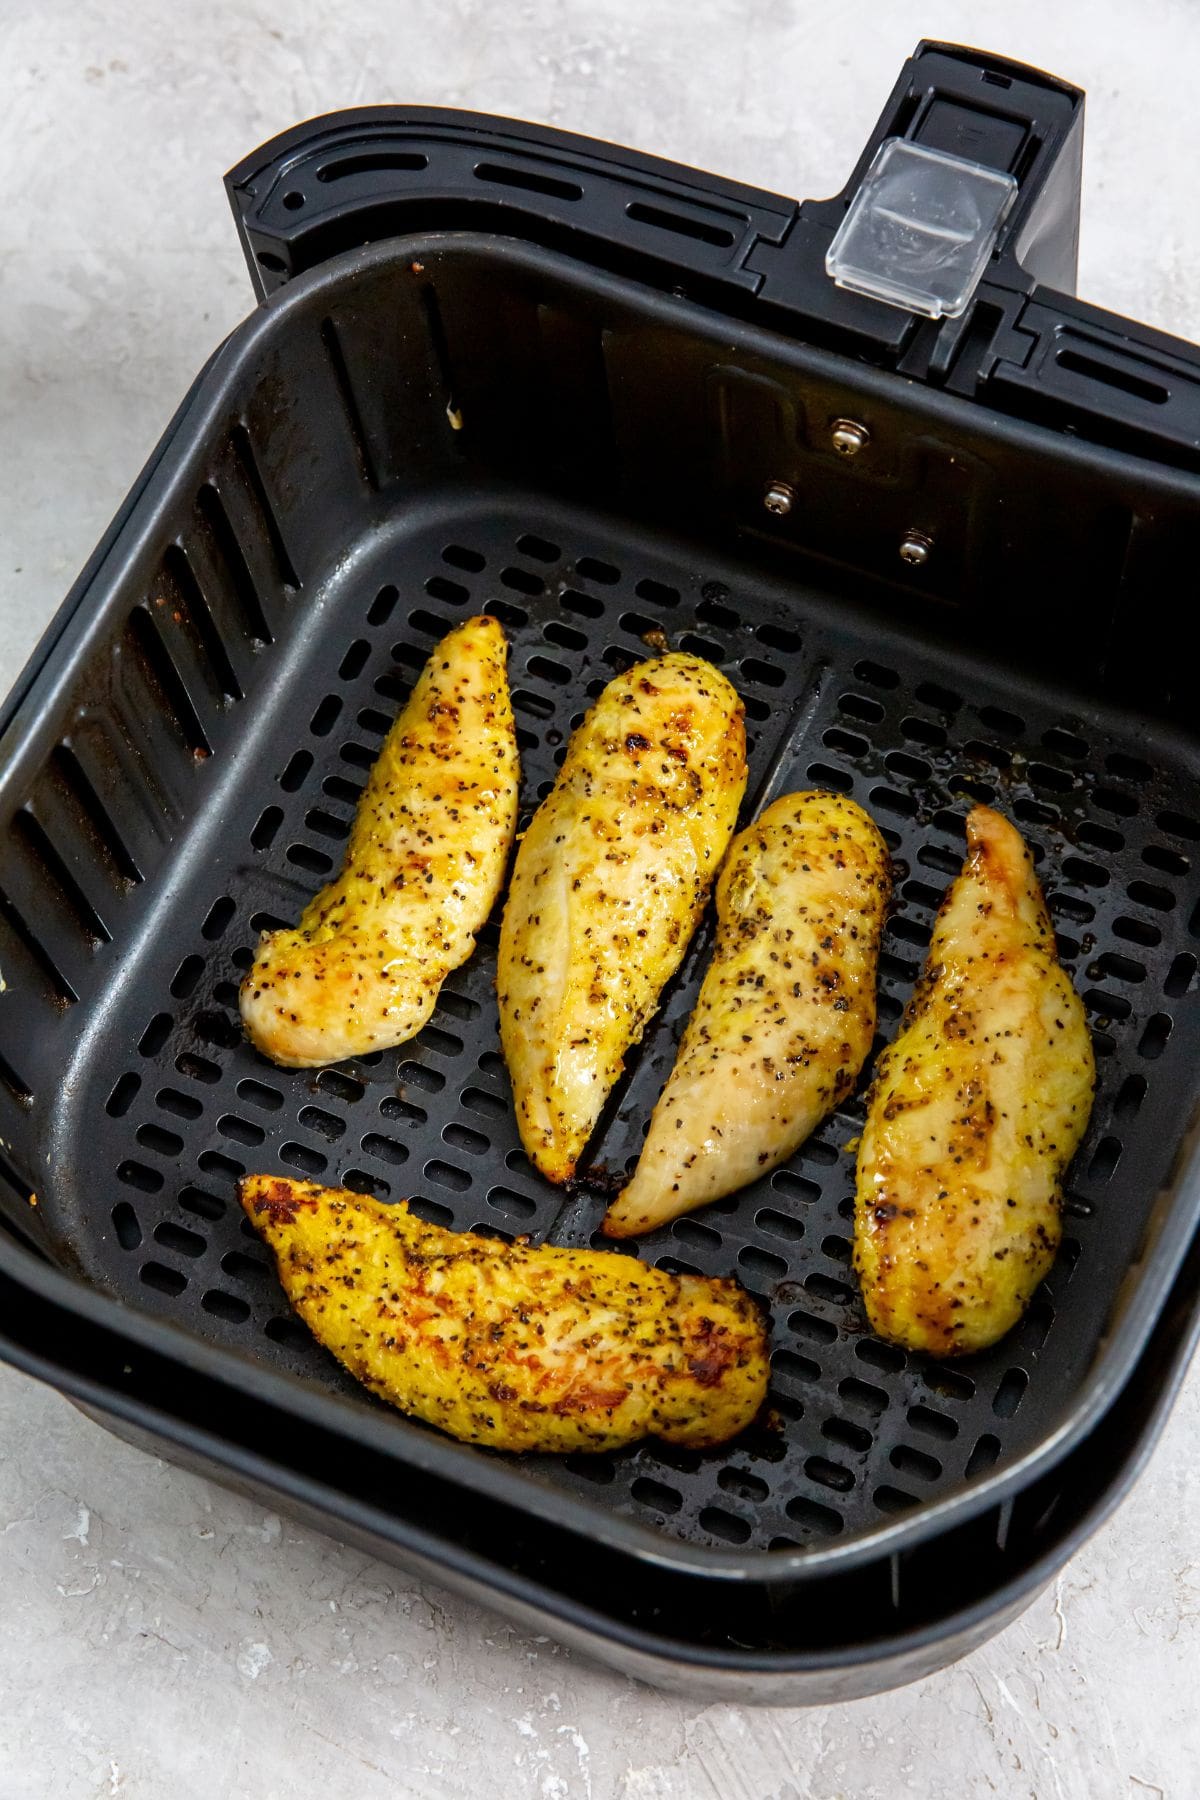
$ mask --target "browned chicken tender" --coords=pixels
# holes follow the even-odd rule
[[[317,1066],[405,1043],[429,1020],[446,976],[468,959],[500,890],[517,819],[519,766],[507,675],[507,644],[498,621],[482,615],[457,626],[434,650],[381,748],[358,808],[341,872],[309,902],[296,929],[265,932],[240,991],[241,1018],[254,1047],[283,1067]]]
[[[673,1275],[612,1252],[510,1244],[425,1224],[405,1206],[289,1178],[252,1174],[239,1185],[245,1213],[273,1250],[287,1297],[318,1340],[379,1397],[461,1439],[499,1449],[566,1452],[610,1449],[651,1435],[696,1449],[724,1442],[749,1424],[765,1400],[768,1374],[766,1325],[754,1300],[733,1281]]]
[[[1095,1064],[1083,1005],[1057,960],[1053,932],[1028,849],[1016,829],[995,810],[977,805],[967,820],[968,855],[940,910],[923,976],[898,1037],[880,1059],[858,1155],[855,1260],[871,1325],[883,1338],[944,1357],[986,1348],[1015,1326],[1054,1258],[1061,1236],[1060,1204],[1063,1175],[1089,1123]]]

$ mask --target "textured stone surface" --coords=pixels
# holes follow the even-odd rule
[[[1200,1660],[1200,1484],[1192,1448],[1200,1421],[1200,1372],[1192,1380],[1137,1495],[1024,1618],[974,1658],[913,1689],[846,1707],[760,1714],[657,1696],[123,1446],[46,1390],[0,1369],[0,1800],[125,1796],[137,1800],[304,1800],[336,1788],[357,1800],[530,1795],[542,1800],[884,1800],[995,1795],[1057,1800],[1196,1794]],[[980,43],[1061,71],[1090,89],[1081,292],[1188,337],[1200,335],[1200,233],[1191,196],[1200,130],[1194,95],[1200,16],[1185,0],[1151,0],[1135,10],[1107,0],[812,5],[811,0],[511,0],[361,0],[361,4],[45,4],[0,0],[0,688],[11,681],[207,352],[247,309],[250,296],[219,181],[224,168],[253,144],[299,118],[342,105],[402,97],[548,119],[791,192],[825,193],[839,186],[904,56],[921,33]]]

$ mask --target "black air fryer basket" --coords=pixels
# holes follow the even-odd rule
[[[842,197],[797,204],[557,132],[432,109],[340,113],[285,134],[230,174],[228,188],[262,304],[211,360],[7,704],[0,741],[0,1286],[0,1353],[60,1384],[117,1429],[505,1607],[652,1679],[770,1699],[840,1698],[924,1673],[986,1637],[1025,1603],[1133,1478],[1173,1393],[1196,1329],[1197,1171],[1200,748],[1186,713],[1197,626],[1168,596],[1200,545],[1200,353],[1074,300],[1083,96],[1048,76],[947,46],[918,47]],[[1071,1175],[1063,1250],[1020,1327],[990,1352],[941,1366],[871,1336],[850,1273],[851,1156],[862,1100],[843,1106],[783,1170],[637,1246],[664,1267],[739,1276],[771,1309],[774,1355],[770,1421],[705,1455],[652,1443],[607,1456],[505,1458],[453,1442],[382,1407],[344,1375],[293,1315],[234,1195],[245,1170],[285,1170],[391,1197],[454,1227],[587,1244],[604,1207],[601,1183],[564,1195],[537,1177],[520,1148],[496,1035],[493,923],[412,1044],[316,1073],[275,1069],[242,1039],[236,988],[261,928],[290,920],[338,863],[366,770],[428,650],[461,617],[486,609],[508,630],[528,815],[591,699],[662,634],[725,667],[745,699],[752,755],[747,809],[799,785],[851,792],[886,829],[898,882],[881,968],[881,1032],[893,1034],[976,799],[995,801],[1032,842],[1066,962],[1088,1005],[1101,1074],[1094,1118]],[[1013,177],[987,262],[960,309],[938,320],[834,284],[847,209],[890,139],[929,152],[952,184],[964,162]],[[634,1156],[708,951],[702,930],[603,1123],[594,1158],[611,1170]]]

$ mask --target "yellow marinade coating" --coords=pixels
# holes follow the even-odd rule
[[[520,1135],[530,1159],[552,1182],[570,1179],[632,1045],[636,1044],[687,947],[732,833],[747,778],[743,708],[735,689],[715,667],[693,655],[675,652],[642,662],[610,682],[571,739],[560,774],[519,846],[502,924],[497,980],[502,1046],[513,1085]]]
[[[715,949],[668,1082],[655,1108],[636,1172],[603,1221],[610,1237],[632,1236],[734,1191],[790,1157],[821,1121],[851,1091],[874,1040],[879,942],[891,890],[889,851],[876,825],[856,803],[837,794],[809,791],[782,796],[734,840],[716,887],[717,927]]]
[[[968,855],[942,906],[922,978],[898,1037],[880,1059],[858,1155],[854,1256],[871,1325],[879,1335],[906,1347],[945,1357],[986,1348],[1015,1325],[1054,1258],[1060,1237],[1061,1179],[1087,1127],[1094,1089],[1094,1058],[1083,1005],[1057,960],[1054,937],[1029,850],[1011,823],[987,806],[976,806],[967,820]]]
[[[507,675],[507,644],[498,621],[482,615],[463,622],[437,645],[385,740],[357,810],[341,873],[308,904],[296,929],[265,932],[239,994],[243,1024],[256,1049],[285,1067],[315,1066],[405,1043],[428,1021],[446,975],[466,961],[500,891],[518,814],[519,763]]]
[[[768,1374],[766,1325],[756,1303],[734,1281],[668,1274],[616,1253],[511,1244],[424,1224],[405,1206],[287,1178],[251,1174],[239,1184],[245,1214],[272,1248],[287,1297],[318,1340],[377,1396],[463,1440],[509,1451],[599,1451],[651,1436],[698,1448],[724,1442],[749,1424],[765,1400]]]

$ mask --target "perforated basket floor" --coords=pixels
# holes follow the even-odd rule
[[[672,1268],[737,1274],[771,1309],[774,1349],[771,1417],[727,1450],[702,1455],[649,1444],[616,1456],[528,1459],[538,1483],[564,1484],[676,1536],[721,1547],[805,1545],[860,1531],[954,1488],[1046,1435],[1068,1412],[1138,1251],[1198,1080],[1175,1010],[1195,983],[1200,786],[1186,769],[1145,761],[1136,730],[1114,718],[1068,716],[1051,697],[877,629],[869,637],[828,596],[688,566],[630,528],[501,494],[408,510],[327,586],[298,631],[187,829],[149,927],[112,965],[66,1076],[45,1170],[45,1218],[89,1280],[201,1333],[374,1406],[290,1316],[266,1254],[237,1209],[233,1184],[244,1170],[285,1170],[412,1202],[422,1215],[454,1227],[586,1243],[604,1207],[599,1185],[565,1196],[535,1175],[519,1146],[496,1029],[493,920],[472,962],[450,979],[434,1020],[408,1047],[315,1073],[276,1070],[242,1040],[236,990],[261,927],[290,920],[338,863],[364,776],[408,686],[438,636],[469,611],[490,610],[508,628],[527,812],[547,790],[571,729],[610,676],[645,654],[653,633],[719,662],[745,696],[752,753],[747,815],[769,795],[812,784],[850,791],[884,827],[895,858],[897,903],[881,958],[880,1031],[890,1037],[921,964],[939,897],[962,857],[964,816],[974,798],[992,800],[1018,820],[1034,846],[1067,963],[1087,1001],[1101,1067],[1095,1115],[1070,1185],[1063,1251],[1020,1328],[992,1352],[944,1368],[884,1345],[867,1331],[849,1262],[853,1159],[843,1149],[862,1121],[861,1099],[843,1106],[785,1169],[639,1243],[638,1253]],[[590,1154],[597,1168],[620,1171],[634,1156],[708,952],[703,928],[608,1113]],[[55,766],[111,862],[138,857],[97,795],[96,739]],[[105,752],[133,791],[152,780],[129,683],[113,690],[126,748]],[[205,728],[142,627],[177,729],[205,759]],[[57,877],[57,904],[87,905],[46,825],[26,845]],[[227,690],[233,670],[216,631],[195,653]],[[53,920],[21,927],[42,957]]]

